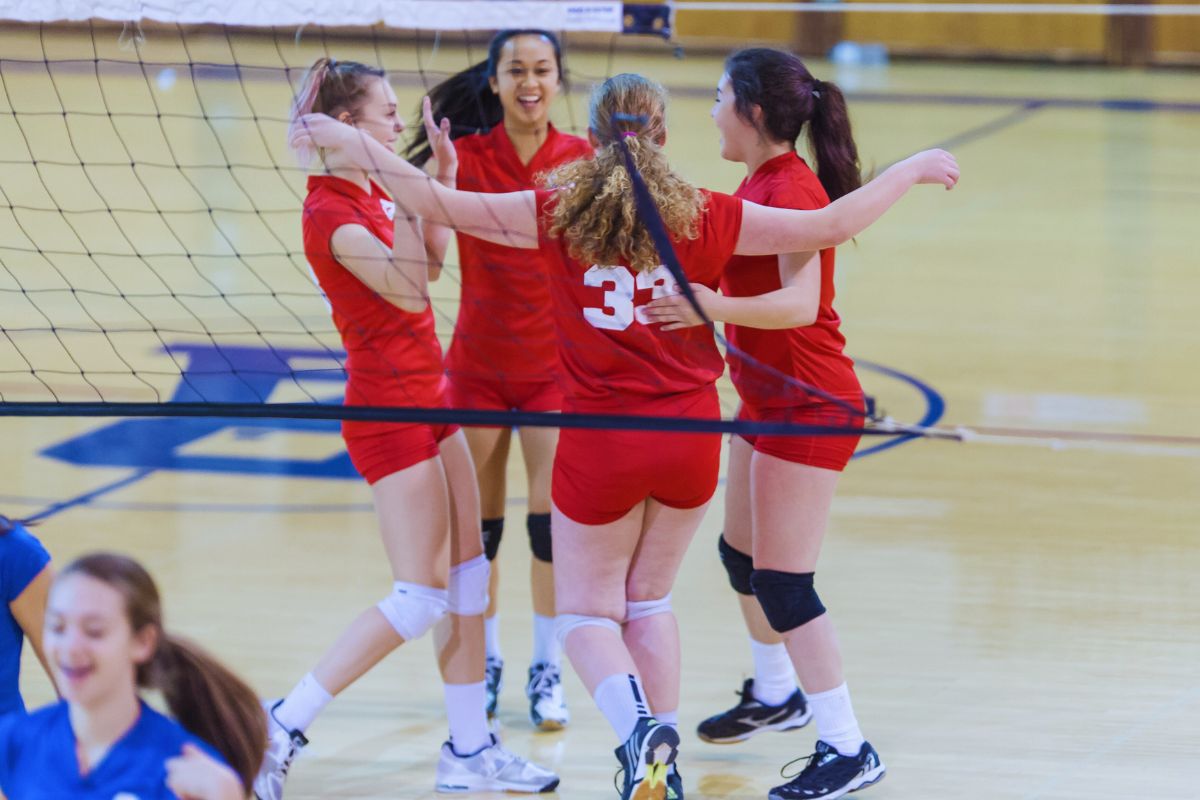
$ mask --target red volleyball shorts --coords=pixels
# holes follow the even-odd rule
[[[342,422],[342,432],[352,464],[371,486],[384,477],[439,455],[439,444],[460,429],[456,424],[429,425],[425,424],[365,422],[348,420]]]
[[[556,507],[572,520],[588,526],[615,522],[648,497],[670,507],[683,509],[701,506],[711,499],[717,487],[722,437],[718,434],[653,431],[630,431],[568,428],[561,430],[553,469],[552,498]],[[685,399],[674,398],[622,408],[624,414],[717,419],[721,415],[715,387],[706,387],[702,393],[690,393]]]
[[[556,380],[529,381],[510,381],[489,377],[478,377],[452,373],[450,377],[449,399],[451,407],[488,410],[536,412],[560,412],[563,407],[563,393]]]
[[[737,434],[752,446],[754,450],[787,461],[835,471],[843,471],[861,439],[861,434],[843,435],[768,435]],[[863,419],[832,403],[822,402],[796,407],[764,409],[745,404],[739,409],[737,419],[764,422],[773,422],[813,426],[862,427]],[[861,397],[848,401],[861,407]]]

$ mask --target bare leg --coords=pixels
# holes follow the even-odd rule
[[[449,504],[451,529],[449,563],[453,567],[479,557],[483,552],[479,526],[479,496],[475,481],[475,472],[466,440],[460,432],[444,440],[440,446],[446,481],[449,488]],[[443,682],[450,684],[475,683],[484,680],[484,631],[482,615],[462,616],[453,613],[447,615],[437,627],[434,638]]]
[[[751,466],[751,485],[755,508],[754,561],[756,568],[796,573],[814,572],[826,530],[832,501],[840,473],[787,461],[761,453],[754,453]],[[826,614],[782,635],[802,684],[809,693],[820,693],[839,686],[844,682],[841,653],[829,615]]]
[[[550,492],[553,462],[558,438],[558,430],[546,428],[525,428],[520,430],[520,442],[528,476],[528,510],[530,514],[541,514],[550,512]],[[531,557],[530,580],[534,614],[545,617],[555,617],[553,568],[551,563]]]
[[[703,518],[707,505],[689,509],[675,509],[648,499],[640,542],[634,554],[626,585],[628,601],[658,600],[669,595],[684,555]],[[663,612],[625,623],[623,631],[624,641],[638,668],[652,712],[674,712],[679,706],[681,652],[677,620],[673,612]]]
[[[479,516],[483,519],[504,518],[506,509],[506,490],[507,464],[511,439],[511,428],[471,427],[463,429],[473,462],[478,489]],[[497,613],[499,576],[498,561],[493,561],[490,575],[489,592],[489,606],[485,616],[490,619]]]
[[[394,580],[441,588],[447,586],[448,564],[449,496],[440,458],[433,458],[385,477],[372,486],[382,537]],[[360,614],[322,657],[311,673],[330,695],[336,695],[362,675],[404,641],[377,608],[371,607]]]
[[[751,460],[754,450],[745,439],[735,435],[731,440],[725,497],[725,516],[723,536],[728,544],[740,552],[750,555],[754,553],[754,519],[750,485]],[[752,639],[757,642],[769,645],[782,643],[782,637],[771,628],[755,596],[737,593],[738,602],[747,628]]]
[[[645,507],[641,504],[617,521],[602,525],[587,525],[573,521],[556,508],[552,508],[552,525],[556,551],[555,587],[557,607],[560,615],[579,615],[604,618],[620,624],[625,615],[627,575],[641,533]],[[566,637],[564,648],[575,670],[590,693],[607,677],[616,673],[638,674],[636,665],[618,632],[597,626],[584,626],[575,629]]]

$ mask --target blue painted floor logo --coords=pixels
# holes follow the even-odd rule
[[[340,424],[334,420],[318,420],[153,418],[120,420],[43,449],[41,455],[79,466],[133,468],[144,471],[179,471],[326,479],[356,479],[358,475],[343,449],[334,455],[309,460],[292,458],[187,452],[192,444],[221,433],[232,433],[236,438],[251,439],[278,432],[304,432],[340,436]],[[168,346],[167,352],[184,366],[171,402],[265,402],[284,385],[301,389],[311,399],[330,404],[340,403],[345,377],[341,364],[345,354],[329,350],[277,348],[186,343]],[[918,379],[888,367],[859,360],[858,368],[883,375],[920,394],[925,408],[920,424],[932,425],[941,418],[945,403],[936,391]],[[898,445],[912,437],[896,437],[869,444],[869,439],[854,457],[860,458]]]

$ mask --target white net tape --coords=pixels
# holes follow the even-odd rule
[[[251,26],[283,26],[313,24],[328,26],[361,26],[382,23],[391,27],[436,30],[485,30],[519,26],[565,30],[618,32],[622,29],[623,3],[610,0],[526,0],[522,2],[489,2],[445,0],[233,0],[0,0],[0,18],[28,22],[100,19],[119,21],[150,21],[191,24],[212,23]]]

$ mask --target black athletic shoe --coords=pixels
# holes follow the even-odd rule
[[[618,788],[622,800],[666,800],[668,796],[669,775],[678,752],[679,736],[673,727],[665,725],[650,717],[641,717],[627,741],[614,751],[621,765],[617,775],[621,784]]]
[[[743,741],[763,731],[780,731],[803,727],[811,720],[812,715],[803,692],[798,689],[782,704],[773,706],[764,704],[755,699],[752,692],[754,681],[747,678],[740,693],[741,701],[733,708],[704,720],[697,728],[697,734],[704,741],[720,744],[728,744]]]
[[[773,788],[768,795],[769,800],[811,800],[815,798],[831,800],[874,784],[884,777],[886,768],[870,743],[864,742],[856,756],[844,756],[829,744],[818,740],[815,753],[807,758],[808,763],[798,775],[786,784]]]
[[[670,768],[667,774],[667,782],[666,800],[684,800],[683,783],[677,765],[673,763]]]

